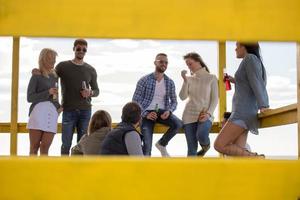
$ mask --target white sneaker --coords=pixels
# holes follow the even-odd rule
[[[155,147],[156,145],[156,147],[160,152],[163,158],[164,157],[170,157],[169,153],[167,151],[166,147],[159,144],[159,142],[156,142]]]

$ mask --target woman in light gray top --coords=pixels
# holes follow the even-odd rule
[[[103,141],[108,132],[111,131],[112,121],[111,117],[109,113],[103,110],[97,110],[93,115],[90,121],[88,129],[88,133],[83,135],[78,144],[71,149],[71,155],[99,155]]]
[[[48,151],[53,139],[54,135],[57,131],[57,120],[59,112],[62,110],[58,101],[57,75],[53,69],[56,59],[57,53],[51,49],[45,48],[40,52],[39,59],[39,69],[41,73],[40,75],[32,75],[28,87],[27,94],[27,98],[28,102],[32,103],[30,107],[29,116],[29,120],[27,126],[29,130],[30,146],[30,155],[37,155],[38,150],[40,149],[40,154],[48,155]]]
[[[231,82],[235,84],[235,91],[232,102],[232,113],[228,121],[223,128],[216,139],[214,146],[217,151],[226,155],[239,156],[261,156],[256,153],[250,152],[244,148],[246,143],[248,131],[252,132],[254,134],[258,134],[258,124],[257,111],[264,112],[268,109],[269,105],[268,95],[266,89],[266,72],[260,56],[260,49],[258,43],[238,43],[236,45],[236,54],[237,58],[243,58],[243,59],[234,77],[229,77]]]

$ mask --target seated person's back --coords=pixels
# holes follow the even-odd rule
[[[123,108],[122,113],[122,122],[118,124],[116,128],[108,133],[104,140],[102,144],[101,151],[101,155],[132,155],[143,156],[141,138],[140,134],[136,131],[135,127],[138,125],[141,118],[141,108],[137,103],[131,102],[126,104]]]

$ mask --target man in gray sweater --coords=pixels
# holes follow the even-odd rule
[[[87,51],[87,41],[83,39],[77,39],[74,43],[73,52],[74,50],[75,55],[74,59],[66,61],[60,62],[56,67],[56,72],[59,77],[61,81],[62,101],[63,110],[62,123],[62,138],[61,155],[69,155],[69,151],[71,147],[72,143],[73,135],[76,127],[77,131],[77,142],[79,141],[82,135],[86,133],[89,122],[91,115],[91,97],[95,97],[99,95],[99,90],[97,82],[97,72],[92,66],[88,64],[83,61],[85,55]]]

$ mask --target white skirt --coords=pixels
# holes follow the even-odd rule
[[[32,129],[45,131],[46,132],[57,133],[57,125],[58,113],[56,107],[49,101],[45,101],[47,102],[41,102],[35,105],[29,117],[29,120],[27,125],[27,129]]]

